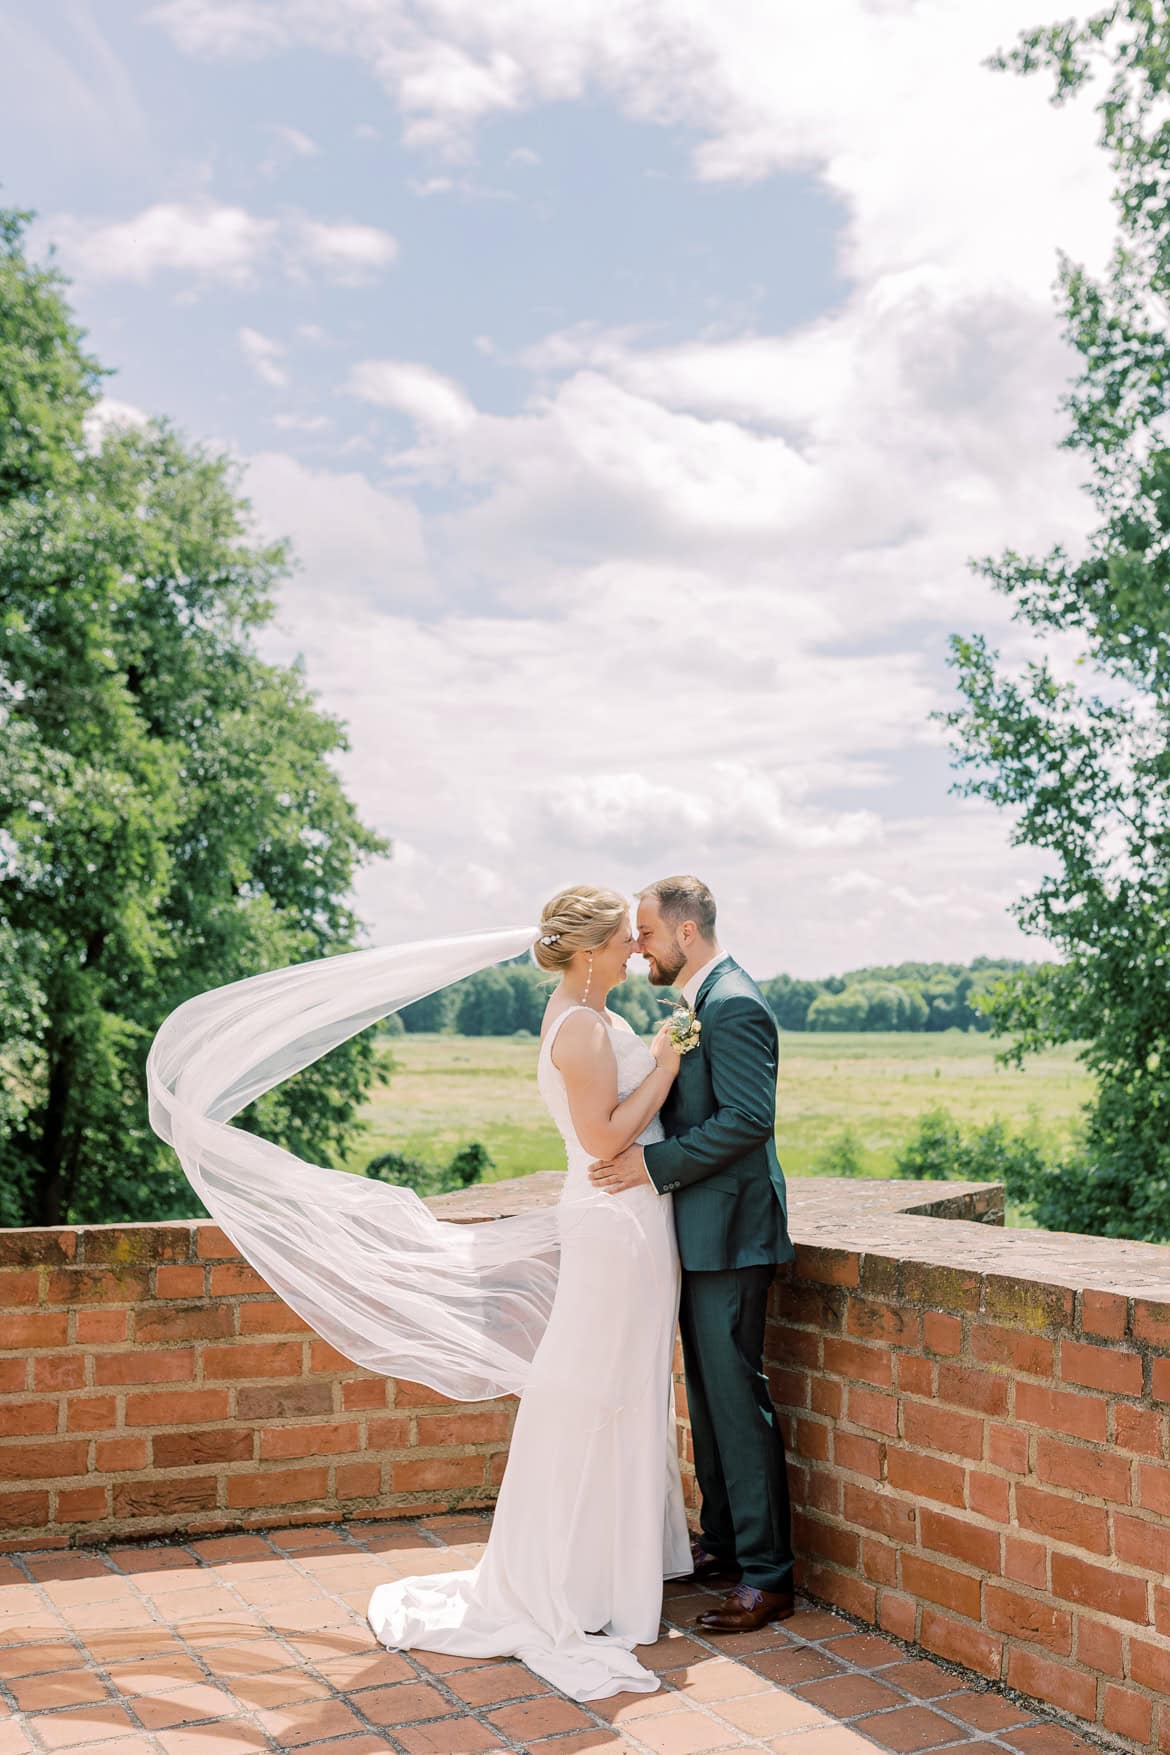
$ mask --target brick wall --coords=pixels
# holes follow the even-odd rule
[[[800,1577],[809,1591],[887,1630],[1138,1745],[1170,1749],[1170,1251],[1111,1240],[1001,1231],[1002,1194],[990,1187],[815,1182],[790,1189],[797,1260],[773,1291],[768,1367],[790,1439]],[[414,1513],[489,1502],[503,1471],[512,1404],[450,1405],[424,1389],[362,1373],[310,1334],[238,1258],[213,1224],[192,1224],[0,1232],[0,1546],[59,1545],[120,1535]],[[560,1179],[550,1175],[443,1198],[444,1217],[484,1221],[555,1198]],[[690,1436],[680,1389],[680,1445],[689,1477]]]
[[[501,1476],[515,1407],[511,1401],[454,1407],[423,1387],[362,1372],[311,1333],[238,1256],[214,1224],[185,1224],[0,1231],[0,1549],[184,1529],[203,1533],[248,1525],[401,1515],[490,1502]]]

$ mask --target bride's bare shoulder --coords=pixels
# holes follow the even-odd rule
[[[561,1066],[564,1053],[571,1055],[606,1035],[604,1019],[592,1008],[570,1003],[563,1003],[555,1007],[550,1003],[542,1023],[541,1040],[542,1045],[555,1035],[550,1052],[554,1064]]]

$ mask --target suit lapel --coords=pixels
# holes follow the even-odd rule
[[[696,996],[694,1010],[697,1015],[714,983],[733,966],[733,960],[730,955],[723,956],[704,980]]]

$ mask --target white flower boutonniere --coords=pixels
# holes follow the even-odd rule
[[[676,1003],[672,1011],[668,1024],[669,1039],[679,1054],[684,1055],[698,1045],[702,1026],[693,1009],[682,1003]]]

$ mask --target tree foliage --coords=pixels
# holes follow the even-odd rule
[[[23,215],[0,217],[0,989],[0,1188],[0,1221],[37,1223],[173,1216],[196,1206],[184,1177],[147,1125],[142,1064],[151,1036],[169,1009],[196,992],[272,967],[352,947],[358,924],[348,902],[356,864],[384,847],[359,821],[330,762],[346,743],[341,725],[317,709],[300,673],[261,662],[251,636],[273,612],[273,590],[288,566],[283,548],[256,542],[231,464],[157,422],[88,442],[83,423],[97,400],[99,369],[83,352],[56,273],[32,265],[23,253]],[[359,1039],[262,1100],[240,1120],[308,1157],[343,1152],[373,1072],[372,1044]]]
[[[963,704],[949,717],[964,789],[1012,812],[1015,842],[1046,854],[1049,875],[1016,908],[1022,926],[1057,947],[1061,961],[1029,969],[1000,990],[990,1012],[996,1029],[1013,1032],[1017,1054],[1058,1042],[1082,1042],[1099,1091],[1087,1119],[1085,1155],[1047,1184],[1043,1221],[1073,1229],[1149,1238],[1170,1238],[1170,443],[1170,336],[1167,321],[1170,286],[1170,12],[1162,0],[1128,0],[1089,17],[1028,33],[997,66],[1052,75],[1054,102],[1063,103],[1103,75],[1100,140],[1113,165],[1119,231],[1109,270],[1100,281],[1063,258],[1058,282],[1066,332],[1078,356],[1077,377],[1064,403],[1070,422],[1064,442],[1084,463],[1097,526],[1079,558],[1059,546],[1039,558],[1011,552],[976,565],[1010,599],[1015,619],[1056,651],[1079,648],[1079,668],[1048,655],[1013,670],[980,638],[955,638],[952,654]]]

